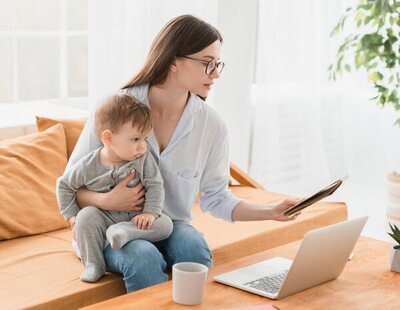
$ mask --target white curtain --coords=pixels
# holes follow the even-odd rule
[[[385,182],[385,174],[394,169],[400,170],[400,128],[392,126],[397,116],[391,108],[381,109],[368,100],[373,96],[372,86],[366,81],[365,74],[353,73],[336,82],[328,81],[327,67],[332,62],[341,37],[331,39],[329,35],[345,8],[355,2],[331,0],[327,1],[311,0],[269,0],[259,2],[258,40],[255,76],[252,93],[253,115],[250,173],[270,190],[304,196],[332,180],[348,174],[353,182],[369,182],[373,184],[381,184]]]
[[[150,0],[89,0],[89,97],[92,105],[103,96],[119,88],[131,78],[143,65],[151,44],[157,33],[167,21],[181,14],[193,14],[213,24],[217,18],[217,2],[209,0],[194,0],[190,1],[180,0],[168,0],[164,1]]]

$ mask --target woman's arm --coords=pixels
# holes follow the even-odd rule
[[[91,191],[85,188],[82,188],[78,190],[76,199],[79,206],[81,208],[88,206],[94,206],[103,209],[105,209],[107,199],[105,197],[107,193],[102,193]],[[111,210],[110,207],[109,210]]]
[[[298,214],[289,217],[282,214],[287,208],[289,208],[300,200],[285,200],[278,203],[266,205],[247,202],[234,196],[228,189],[228,181],[230,177],[229,168],[229,142],[227,129],[222,120],[219,124],[219,130],[216,131],[209,156],[202,177],[200,184],[200,189],[204,194],[201,199],[200,206],[203,211],[207,211],[217,217],[223,218],[229,221],[253,221],[270,220],[285,221],[294,220]]]
[[[282,201],[275,204],[267,205],[258,204],[252,203],[246,201],[242,201],[236,205],[232,212],[232,221],[257,221],[266,220],[289,221],[294,220],[301,212],[295,214],[291,216],[286,216],[282,213],[287,209],[298,203],[300,199],[287,199]]]
[[[134,178],[135,173],[132,173],[119,182],[111,191],[104,193],[94,192],[84,188],[79,189],[77,193],[77,202],[80,208],[87,206],[93,206],[107,210],[130,211],[142,211],[143,207],[145,190],[143,186],[140,182],[136,187],[130,188],[126,187],[130,180]]]

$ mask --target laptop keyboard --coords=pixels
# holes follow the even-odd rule
[[[283,282],[286,277],[288,270],[283,270],[283,271],[275,275],[271,275],[259,278],[250,282],[244,283],[243,285],[273,294],[277,293],[281,287]]]

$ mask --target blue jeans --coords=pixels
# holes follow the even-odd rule
[[[108,271],[122,274],[126,289],[128,293],[134,291],[164,282],[168,280],[167,270],[170,270],[173,264],[181,262],[198,262],[212,268],[212,255],[204,238],[195,228],[188,224],[182,223],[174,223],[173,231],[169,238],[159,242],[153,243],[143,240],[133,240],[120,249],[112,249],[109,244],[104,250],[104,255]]]

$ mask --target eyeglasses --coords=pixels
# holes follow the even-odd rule
[[[226,64],[222,61],[217,61],[213,59],[209,61],[207,61],[190,57],[188,56],[180,56],[180,57],[189,59],[196,62],[200,63],[206,66],[205,72],[207,75],[211,75],[214,71],[215,70],[217,70],[220,75],[222,71],[225,65]]]

